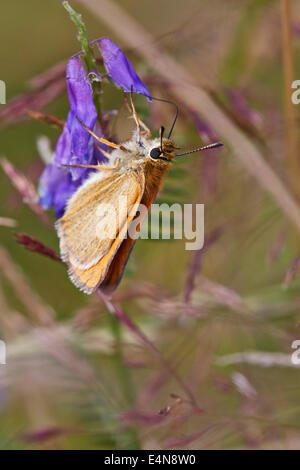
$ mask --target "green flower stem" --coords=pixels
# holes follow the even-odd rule
[[[115,342],[115,347],[114,360],[117,373],[119,377],[121,387],[126,401],[131,408],[134,403],[134,395],[131,381],[128,368],[126,368],[123,361],[122,348],[122,325],[116,317],[116,316],[109,313],[108,316],[111,332]],[[137,434],[134,428],[131,427],[126,429],[125,433],[126,435],[126,441],[128,441],[127,448],[130,449],[140,449],[140,445]]]
[[[88,40],[86,28],[84,23],[82,19],[82,15],[78,13],[72,8],[67,0],[63,1],[63,7],[67,10],[72,20],[76,26],[78,31],[78,38],[84,52],[86,61],[89,71],[95,70],[96,66],[96,62],[94,58],[93,53]]]
[[[93,52],[88,39],[86,27],[82,19],[82,15],[78,13],[72,8],[67,0],[63,0],[63,5],[69,14],[71,19],[74,23],[78,31],[78,39],[81,45],[82,49],[84,53],[86,64],[89,72],[97,71],[97,66],[96,61],[94,57]],[[101,89],[101,85],[100,81],[91,80],[91,85],[93,92],[93,98],[97,113],[99,121],[101,121],[101,106],[100,101]]]

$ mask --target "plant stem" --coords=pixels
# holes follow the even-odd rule
[[[114,358],[116,370],[119,377],[121,387],[126,401],[130,408],[134,406],[134,394],[130,377],[130,372],[124,365],[122,351],[122,331],[121,324],[115,316],[109,313],[109,322],[111,331],[115,341],[115,351]],[[128,427],[123,433],[123,441],[125,432],[128,442],[126,446],[127,449],[140,449],[140,444],[136,430],[132,427]]]
[[[78,39],[81,45],[82,49],[84,53],[86,64],[89,72],[93,72],[97,71],[97,65],[88,38],[86,27],[82,19],[82,15],[78,13],[72,8],[67,0],[63,1],[63,7],[67,10],[78,31]],[[93,98],[97,113],[100,124],[101,122],[101,105],[100,101],[101,87],[100,81],[90,80],[93,93]]]
[[[72,8],[67,0],[63,1],[64,8],[68,11],[70,17],[76,26],[78,31],[78,39],[85,55],[85,58],[89,71],[92,71],[96,69],[96,62],[94,58],[93,53],[88,40],[86,28],[84,23],[82,19],[82,15],[78,13]]]
[[[291,19],[291,4],[290,0],[281,0],[282,18],[282,51],[284,74],[284,94],[285,116],[286,140],[287,148],[288,152],[287,159],[288,174],[290,182],[290,186],[295,195],[299,194],[299,165],[297,151],[296,117],[295,112],[295,106],[292,101],[291,96],[291,86],[294,79],[294,72],[292,46]]]
[[[120,380],[122,384],[122,388],[127,402],[130,406],[133,405],[134,400],[134,396],[133,392],[130,378],[126,368],[124,366],[122,351],[122,331],[120,323],[114,315],[109,314],[108,316],[109,320],[110,328],[115,341],[115,361],[116,367]]]
[[[100,292],[99,295],[100,299],[105,302],[106,306],[111,313],[117,317],[124,326],[128,329],[143,343],[157,356],[167,372],[172,376],[184,391],[186,393],[188,400],[195,409],[199,410],[196,400],[188,386],[184,382],[158,349],[147,337],[133,322],[120,307],[118,307],[115,305],[103,295]]]

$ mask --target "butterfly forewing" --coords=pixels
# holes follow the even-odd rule
[[[58,234],[60,238],[60,247],[63,259],[69,266],[69,274],[73,282],[86,293],[92,293],[103,279],[115,254],[127,232],[128,226],[136,213],[144,191],[144,173],[139,170],[128,170],[124,172],[114,172],[113,176],[98,180],[95,178],[89,183],[83,186],[81,190],[78,190],[69,203],[65,214],[56,224]]]
[[[143,181],[136,171],[116,172],[111,176],[99,180],[95,178],[76,192],[69,202],[66,214],[55,224],[61,241],[60,246],[63,260],[72,262],[77,268],[88,269],[97,263],[109,250],[114,240],[126,222],[129,208],[136,203],[136,186],[140,186],[140,191],[143,191]]]

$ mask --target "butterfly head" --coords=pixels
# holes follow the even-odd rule
[[[175,149],[177,148],[174,143],[170,140],[165,138],[161,145],[152,147],[149,154],[150,159],[154,161],[160,162],[164,161],[167,162],[171,162],[175,157]]]
[[[175,155],[175,149],[177,148],[175,145],[169,138],[165,139],[163,137],[164,129],[163,126],[160,130],[160,139],[155,140],[152,147],[149,152],[149,156],[152,161],[161,162],[170,162],[174,159]]]

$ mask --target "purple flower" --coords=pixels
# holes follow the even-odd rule
[[[65,180],[68,174],[68,170],[65,170],[58,166],[54,162],[47,165],[42,174],[39,181],[38,191],[39,195],[39,203],[43,209],[48,209],[54,206],[54,200],[57,187]]]
[[[77,117],[90,129],[94,130],[96,134],[101,137],[103,133],[97,118],[97,114],[93,99],[93,91],[89,78],[89,74],[95,74],[101,78],[97,71],[86,72],[80,57],[82,53],[74,55],[68,62],[66,75],[68,95],[70,107],[66,123],[57,143],[54,160],[45,169],[41,176],[39,184],[40,205],[46,210],[54,206],[57,217],[62,217],[68,200],[72,195],[86,179],[93,170],[82,168],[66,168],[62,165],[93,164],[108,161],[99,148],[107,150],[106,146],[98,143],[95,146],[95,140],[78,121]],[[137,75],[128,59],[116,45],[106,37],[96,41],[103,55],[104,64],[109,76],[116,85],[129,92],[132,88],[134,92],[144,94],[151,100],[149,91]]]
[[[73,193],[77,190],[87,176],[87,172],[84,177],[75,181],[72,178],[69,171],[66,176],[60,183],[57,187],[54,196],[53,205],[55,208],[55,212],[57,217],[61,217],[63,214],[65,209],[66,203]]]
[[[67,84],[70,109],[63,131],[57,142],[55,157],[52,163],[47,166],[41,176],[39,184],[40,205],[46,210],[54,206],[57,217],[62,216],[64,212],[67,201],[84,181],[92,170],[80,168],[72,168],[68,169],[61,166],[67,164],[94,164],[107,160],[104,156],[94,145],[94,140],[78,121],[76,115],[88,127],[95,130],[96,134],[102,137],[102,132],[99,124],[95,127],[97,116],[92,94],[92,89],[86,72],[78,55],[71,58],[67,65]],[[106,150],[106,145],[102,147]]]
[[[133,91],[147,96],[149,100],[151,100],[151,96],[148,90],[136,73],[131,63],[118,46],[108,38],[103,38],[95,41],[100,49],[103,59],[105,67],[109,76],[117,87],[122,87],[125,92],[130,92],[132,87]]]
[[[76,115],[88,128],[94,129],[97,118],[97,114],[93,100],[92,89],[86,72],[79,56],[77,55],[70,59],[67,65],[67,72],[66,76],[70,109],[63,131],[57,142],[55,157],[53,162],[46,167],[40,179],[39,186],[40,204],[45,210],[53,206],[58,217],[63,215],[67,201],[87,177],[91,170],[80,168],[66,169],[62,165],[68,164],[83,164],[81,163],[95,164],[104,158],[102,154],[94,148],[94,140],[78,121]],[[101,131],[98,126],[97,133],[101,136]]]
[[[215,193],[217,185],[218,173],[218,150],[217,149],[204,152],[203,158],[202,179],[202,183],[201,183],[204,196],[207,197]],[[205,144],[208,144],[218,140],[217,136],[213,128],[208,125],[196,112],[192,112],[196,128],[201,138]]]
[[[300,22],[294,22],[292,25],[292,32],[295,37],[299,37],[300,35]]]
[[[76,115],[88,128],[93,129],[97,119],[97,115],[93,99],[92,89],[85,69],[78,54],[70,59],[67,65],[67,71],[66,75],[67,81],[68,94],[70,105],[70,110],[65,127],[58,141],[55,158],[55,162],[59,164],[90,164],[93,156],[93,144],[91,136],[83,127],[77,119]],[[72,177],[74,181],[80,178],[86,173],[86,169],[78,168],[73,168],[71,171]]]
[[[193,115],[198,133],[205,143],[211,143],[217,140],[217,137],[215,132],[205,121],[201,119],[197,113],[193,113]]]
[[[228,88],[225,91],[229,99],[233,110],[240,116],[254,126],[258,128],[262,126],[262,119],[260,114],[255,110],[249,106],[246,99],[240,91]]]

